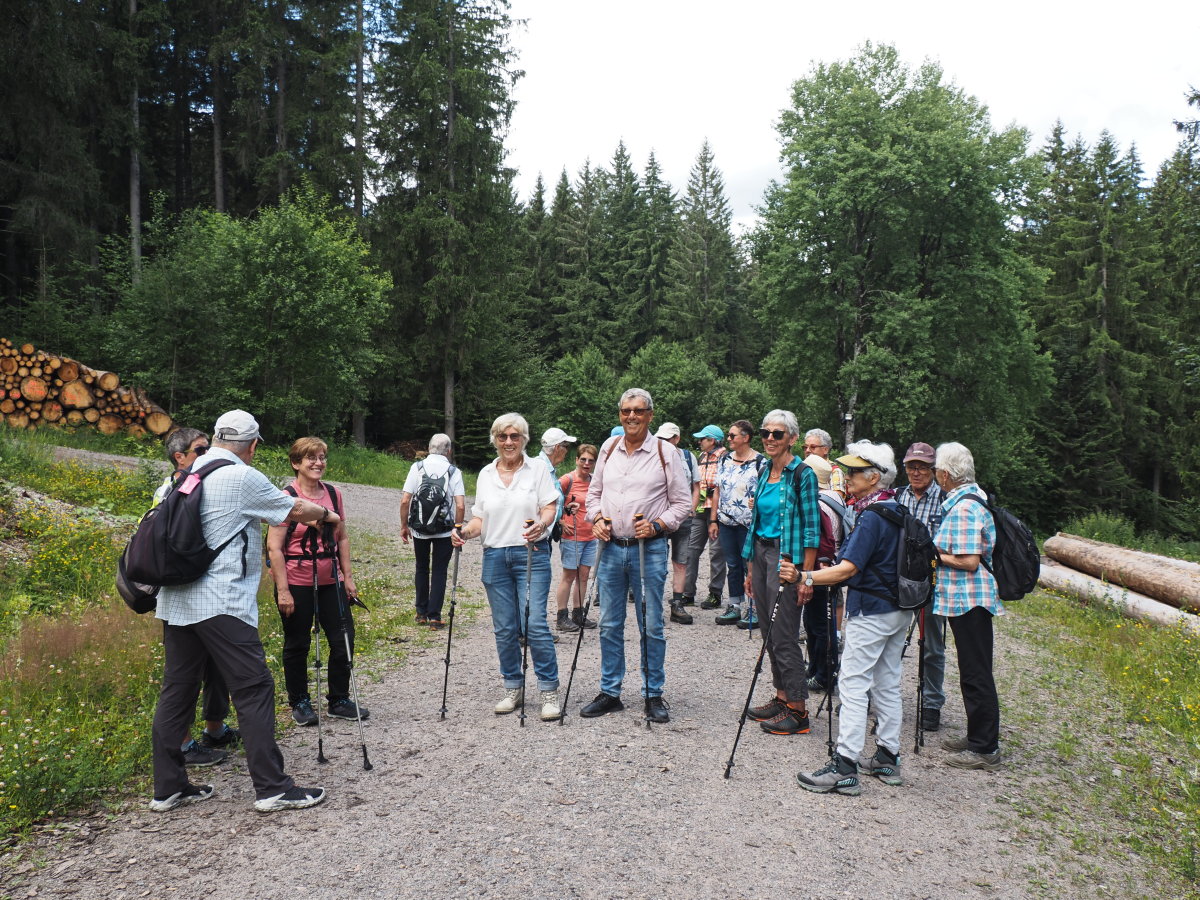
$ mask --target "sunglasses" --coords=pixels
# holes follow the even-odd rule
[[[210,447],[207,445],[202,445],[191,449],[193,450],[189,451],[198,457],[204,455]]]
[[[768,439],[781,440],[785,438],[787,434],[787,432],[783,430],[772,430],[764,428],[759,430],[760,437],[764,440]]]
[[[591,465],[595,463],[595,459],[591,458],[585,458],[581,458],[577,461],[582,465]]]
[[[623,417],[640,417],[645,415],[649,412],[649,408],[624,408],[619,410],[619,414]]]
[[[522,435],[519,433],[510,433],[508,434],[502,434],[497,436],[497,441],[504,443],[518,442],[522,439]]]

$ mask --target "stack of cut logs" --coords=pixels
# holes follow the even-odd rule
[[[1042,585],[1087,599],[1094,600],[1113,606],[1129,617],[1148,622],[1181,627],[1200,634],[1200,564],[1129,549],[1061,532],[1044,542],[1044,551],[1050,559],[1043,562],[1040,579]]]
[[[125,432],[132,435],[152,434],[163,435],[172,430],[173,422],[169,414],[148,398],[142,389],[122,386],[119,375],[111,372],[94,370],[72,359],[38,350],[29,343],[16,347],[7,338],[0,338],[0,413],[8,427],[25,428],[75,426],[89,425],[106,434]]]

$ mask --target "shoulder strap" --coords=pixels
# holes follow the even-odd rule
[[[604,457],[605,463],[609,459],[620,441],[621,437],[620,435],[615,435],[610,437],[607,449]]]
[[[284,549],[285,554],[299,523],[294,521],[289,522],[285,537]],[[293,483],[288,485],[284,488],[285,492],[294,497],[298,498],[298,493]]]
[[[320,482],[321,486],[328,490],[333,506],[333,511],[340,516],[341,512],[340,500],[339,495],[335,487],[331,484]]]
[[[665,475],[667,472],[667,466],[665,461],[664,452],[662,448],[664,441],[656,438],[659,458],[661,466]]]

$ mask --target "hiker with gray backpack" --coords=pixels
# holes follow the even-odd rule
[[[416,624],[443,628],[442,610],[445,597],[448,567],[453,552],[451,534],[455,525],[463,522],[465,514],[465,488],[461,471],[450,463],[452,442],[448,435],[439,433],[432,436],[428,445],[428,455],[410,468],[403,489],[400,512],[401,526],[400,534],[403,544],[413,543],[415,567],[415,594]]]

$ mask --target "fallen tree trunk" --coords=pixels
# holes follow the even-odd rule
[[[1126,616],[1140,621],[1171,627],[1182,627],[1200,635],[1200,617],[1172,607],[1144,595],[1098,579],[1057,563],[1049,562],[1042,565],[1038,583],[1044,587],[1114,608]]]
[[[1069,534],[1059,533],[1045,542],[1044,549],[1046,555],[1070,567],[1113,584],[1119,585],[1171,606],[1189,609],[1194,612],[1200,611],[1200,573],[1164,563],[1154,556]]]

